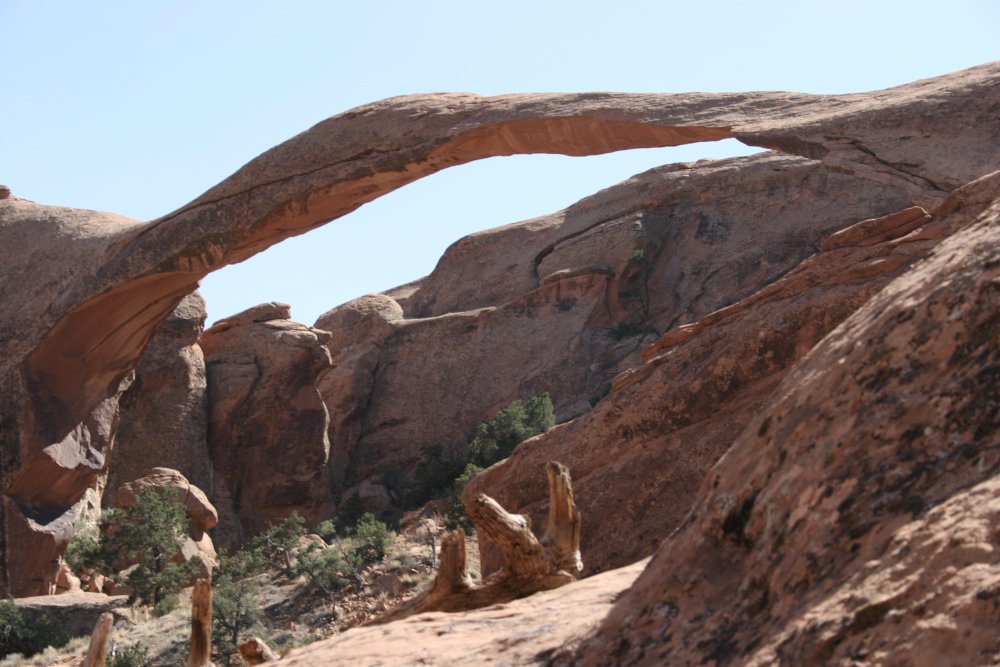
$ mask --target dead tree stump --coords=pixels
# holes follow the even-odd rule
[[[465,535],[462,530],[451,531],[442,538],[439,554],[439,569],[433,586],[374,620],[374,625],[397,620],[419,613],[431,611],[457,612],[475,609],[524,597],[540,591],[554,589],[574,580],[583,567],[579,549],[580,539],[580,515],[575,506],[569,469],[558,462],[549,462],[546,467],[550,491],[550,508],[546,532],[540,540],[532,532],[529,517],[509,513],[493,499],[483,494],[478,495],[465,507],[468,517],[482,534],[497,545],[504,555],[504,567],[477,585],[471,580],[466,567]]]
[[[114,619],[113,615],[109,612],[104,612],[99,618],[93,630],[88,649],[83,663],[83,667],[104,667],[106,663],[107,648],[108,638],[113,625]]]
[[[196,583],[192,592],[191,633],[187,667],[211,667],[212,599],[211,580],[204,578],[199,578]]]

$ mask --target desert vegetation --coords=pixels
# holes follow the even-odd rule
[[[467,518],[459,496],[470,480],[487,467],[511,455],[516,446],[528,438],[546,431],[555,424],[553,405],[549,393],[542,393],[525,401],[515,400],[503,408],[490,420],[480,423],[468,443],[465,458],[447,454],[440,445],[426,446],[416,469],[417,486],[410,502],[418,504],[433,498],[447,498],[446,525],[450,531],[460,527],[468,534],[472,534],[474,528]]]

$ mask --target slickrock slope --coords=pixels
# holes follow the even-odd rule
[[[813,665],[854,664],[957,665],[993,664],[1000,654],[997,636],[1000,554],[996,543],[1000,522],[1000,382],[1000,172],[959,190],[940,212],[941,219],[966,227],[946,240],[930,256],[887,286],[814,348],[778,387],[775,400],[749,424],[704,484],[691,514],[676,533],[666,540],[634,587],[618,602],[599,633],[578,650],[574,664],[666,664]]]
[[[328,467],[327,413],[316,387],[316,377],[330,365],[330,356],[324,344],[328,334],[291,321],[288,304],[262,304],[213,325],[202,337],[208,375],[210,414],[210,452],[217,479],[224,485],[237,511],[240,525],[230,528],[237,532],[222,541],[230,543],[236,542],[244,529],[254,534],[295,511],[314,524],[331,515]]]
[[[144,223],[111,214],[44,206],[6,194],[0,201],[0,242],[4,271],[0,294],[0,439],[3,501],[1,586],[22,594],[51,576],[52,564],[66,538],[74,506],[106,466],[105,455],[114,436],[118,395],[154,331],[208,271],[248,257],[274,243],[327,222],[396,187],[443,168],[482,157],[527,152],[561,152],[577,155],[731,137],[820,160],[830,169],[905,190],[912,202],[930,207],[951,189],[1000,165],[992,148],[1000,126],[1000,65],[992,64],[876,93],[836,96],[771,93],[671,95],[653,94],[542,94],[484,98],[467,94],[412,96],[382,101],[333,117],[259,157],[193,202],[158,220]],[[27,553],[39,558],[26,565]]]
[[[426,613],[386,625],[350,629],[341,636],[294,650],[276,664],[308,666],[315,665],[384,666],[426,664],[449,665],[540,665],[554,653],[571,649],[594,630],[614,602],[634,581],[646,564],[645,560],[633,565],[535,595],[529,598],[466,613],[450,614],[438,612]]]

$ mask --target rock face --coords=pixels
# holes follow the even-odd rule
[[[400,97],[376,103],[331,118],[264,154],[190,204],[148,224],[112,214],[44,206],[9,195],[0,200],[0,245],[4,252],[4,277],[0,287],[0,475],[3,500],[1,585],[20,593],[51,577],[77,503],[103,472],[116,425],[118,396],[155,331],[206,272],[239,261],[285,238],[310,230],[412,180],[449,166],[484,157],[522,152],[560,152],[576,155],[735,137],[748,144],[777,149],[819,162],[826,170],[904,192],[908,202],[931,209],[953,189],[999,166],[995,143],[1000,127],[998,107],[1000,65],[993,64],[868,95],[820,96],[779,93],[670,95],[650,94],[513,95],[489,98],[461,94]],[[432,311],[448,299],[428,296],[419,306]],[[712,220],[703,229],[710,238],[723,232]],[[537,289],[552,287],[542,275]],[[552,265],[558,287],[561,267]]]
[[[548,496],[537,470],[547,459],[570,461],[583,515],[588,518],[582,548],[588,573],[627,564],[649,553],[681,523],[706,473],[765,404],[789,368],[843,320],[956,227],[954,218],[936,219],[917,206],[877,219],[861,222],[837,232],[822,243],[821,251],[754,295],[692,323],[676,327],[642,352],[645,363],[616,377],[609,394],[589,414],[533,439],[467,485],[465,498],[484,492],[536,518],[547,510]],[[493,551],[483,547],[485,573],[500,566]]]
[[[210,489],[212,484],[207,442],[207,400],[204,356],[198,342],[203,329],[206,313],[204,301],[198,292],[184,298],[160,328],[145,351],[136,369],[135,380],[120,401],[121,416],[103,498],[104,506],[115,506],[118,486],[144,476],[154,467],[173,468],[198,488]]]
[[[98,619],[103,613],[110,612],[115,616],[116,621],[130,623],[135,621],[135,615],[128,605],[127,596],[110,596],[98,593],[74,592],[55,596],[25,597],[16,599],[15,603],[29,621],[42,617],[47,617],[53,626],[66,637],[85,637],[90,635]]]
[[[1000,585],[998,474],[1000,470],[1000,398],[996,377],[1000,363],[1000,172],[960,189],[937,213],[943,222],[961,227],[926,259],[899,277],[828,335],[785,377],[769,405],[746,428],[703,485],[689,517],[661,548],[631,591],[619,601],[597,635],[581,648],[573,664],[845,664],[852,659],[878,664],[984,664],[994,659],[998,649],[994,628],[1000,618],[993,600]]]
[[[440,443],[461,456],[469,433],[509,402],[547,392],[553,397],[558,418],[565,420],[587,411],[615,374],[640,362],[638,352],[661,331],[702,316],[768,284],[813,252],[825,235],[868,217],[888,213],[911,203],[905,191],[826,171],[814,161],[770,153],[751,157],[677,165],[650,170],[553,215],[476,234],[459,241],[448,250],[430,277],[407,286],[408,296],[373,295],[341,306],[320,317],[315,326],[332,332],[333,367],[319,383],[331,415],[330,436],[336,484],[347,485],[377,476],[387,464],[412,471],[423,447]]]
[[[201,343],[206,356],[210,402],[210,452],[217,479],[226,488],[240,523],[222,536],[225,543],[238,542],[244,529],[255,532],[298,511],[309,523],[321,521],[332,513],[328,467],[329,451],[327,412],[316,387],[316,377],[330,366],[330,356],[324,344],[329,334],[288,320],[289,306],[271,303],[259,306],[217,323],[205,332]]]

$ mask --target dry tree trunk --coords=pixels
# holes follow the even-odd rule
[[[579,549],[580,537],[580,515],[575,506],[569,470],[559,462],[549,462],[546,468],[550,490],[550,508],[547,531],[539,541],[532,531],[528,517],[509,513],[490,497],[479,493],[466,508],[467,515],[481,533],[500,548],[505,558],[505,566],[478,585],[471,580],[466,567],[465,535],[461,530],[450,531],[441,540],[438,574],[431,588],[374,620],[374,624],[386,623],[427,611],[457,612],[479,608],[524,597],[543,590],[553,589],[575,580],[582,567]]]
[[[83,667],[104,667],[106,663],[107,648],[108,638],[113,625],[114,617],[110,612],[104,612],[99,618],[93,630],[88,649],[83,663]]]
[[[212,613],[212,592],[210,579],[201,578],[196,581],[192,594],[191,633],[188,661],[188,667],[210,667],[212,663],[210,658],[211,648]]]

